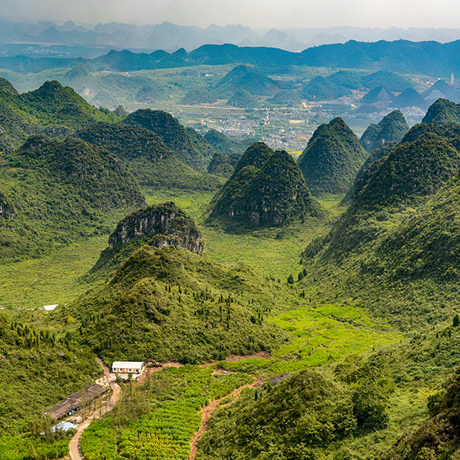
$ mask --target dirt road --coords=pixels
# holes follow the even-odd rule
[[[78,426],[77,432],[70,442],[69,447],[71,460],[85,460],[81,452],[80,444],[82,433],[91,423],[95,419],[96,419],[110,411],[116,405],[119,400],[120,394],[120,386],[115,382],[115,378],[108,368],[103,363],[99,358],[96,359],[103,368],[105,376],[110,384],[113,391],[110,400],[101,411],[97,410],[86,420]]]
[[[199,431],[192,436],[191,445],[191,452],[188,460],[193,460],[196,454],[198,441],[206,430],[207,428],[209,419],[213,411],[217,408],[221,401],[229,397],[232,397],[234,401],[239,398],[243,389],[248,388],[256,388],[262,385],[262,379],[258,379],[252,384],[247,384],[234,390],[234,391],[227,395],[223,397],[213,401],[202,409],[202,416],[201,427]]]

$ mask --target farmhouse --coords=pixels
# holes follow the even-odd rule
[[[83,404],[91,402],[108,391],[108,389],[100,385],[93,384],[86,387],[84,391],[72,394],[66,399],[61,401],[53,406],[49,411],[45,412],[45,415],[47,415],[54,419],[58,420],[68,415],[81,408]]]
[[[120,374],[122,378],[123,377],[127,376],[132,373],[133,378],[137,378],[141,376],[145,368],[145,362],[113,362],[112,367],[112,373]]]

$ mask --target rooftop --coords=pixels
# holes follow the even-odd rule
[[[112,366],[112,370],[114,368],[125,368],[136,369],[140,369],[143,367],[144,363],[142,362],[113,362]]]

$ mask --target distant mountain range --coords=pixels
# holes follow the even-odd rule
[[[274,47],[297,52],[310,47],[338,43],[344,43],[350,40],[373,42],[384,40],[409,40],[417,42],[428,40],[444,43],[460,39],[460,29],[426,29],[412,28],[408,29],[396,28],[385,29],[352,27],[348,26],[327,28],[306,28],[287,30],[272,29],[266,32],[257,32],[240,24],[223,26],[211,25],[205,29],[194,26],[181,26],[166,22],[160,24],[139,26],[132,24],[115,23],[77,26],[72,20],[60,25],[49,21],[41,21],[37,23],[21,22],[0,18],[0,43],[4,44],[1,54],[17,55],[19,50],[23,49],[29,54],[65,56],[70,54],[75,57],[95,57],[111,49],[149,50],[162,49],[172,52],[183,47],[190,51],[206,44],[233,44],[241,46],[251,46]],[[71,50],[63,48],[71,46]]]
[[[17,55],[0,57],[0,67],[22,73],[37,72],[53,68],[73,68],[78,66],[88,71],[111,71],[124,72],[149,69],[184,67],[199,65],[245,64],[264,67],[276,68],[296,65],[333,68],[342,68],[366,70],[384,70],[406,74],[419,74],[450,77],[451,73],[460,73],[460,40],[443,44],[438,42],[415,42],[400,40],[395,42],[382,41],[373,43],[352,41],[342,44],[325,45],[306,49],[301,52],[291,52],[277,48],[263,47],[240,47],[230,44],[218,45],[206,44],[188,53],[183,47],[172,53],[160,50],[149,53],[136,53],[126,50],[120,51],[112,50],[106,54],[93,59],[44,57],[38,58]],[[380,86],[376,83],[368,86]]]

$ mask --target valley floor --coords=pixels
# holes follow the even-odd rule
[[[209,416],[214,409],[220,410],[233,404],[241,393],[243,399],[257,397],[256,389],[276,376],[314,368],[328,378],[334,378],[334,363],[344,361],[360,363],[360,356],[390,356],[415,337],[407,338],[390,326],[372,318],[366,308],[355,304],[351,299],[328,303],[309,297],[313,289],[298,290],[295,284],[291,287],[293,300],[284,313],[265,319],[289,334],[290,340],[270,356],[256,356],[249,359],[223,361],[204,367],[197,366],[169,367],[150,375],[137,387],[123,384],[121,401],[112,413],[93,423],[82,435],[81,446],[86,459],[181,459],[194,458],[201,434],[207,429]],[[58,326],[43,309],[43,305],[58,303],[65,306],[96,285],[100,281],[84,276],[97,260],[100,252],[107,246],[107,235],[63,247],[46,257],[3,264],[0,288],[0,304],[9,317],[32,324],[39,329],[49,328],[58,331]],[[286,229],[264,230],[247,234],[230,234],[215,226],[206,225],[204,218],[206,207],[212,195],[208,193],[163,192],[145,189],[148,204],[173,201],[195,219],[203,234],[206,254],[214,260],[223,263],[238,262],[252,266],[285,284],[289,275],[297,279],[301,251],[317,236],[325,234],[328,226],[318,227],[296,224]],[[337,458],[337,452],[350,452],[350,459],[374,458],[398,438],[403,430],[417,427],[427,414],[426,403],[428,396],[439,389],[446,372],[441,372],[437,378],[430,367],[412,388],[397,385],[392,389],[388,405],[388,423],[386,428],[373,432],[362,432],[353,438],[340,441],[337,448],[325,449],[321,460]],[[331,212],[331,220],[341,213],[337,200],[324,203]],[[60,332],[75,330],[74,319],[69,317]],[[8,453],[0,448],[0,460],[8,459]]]

